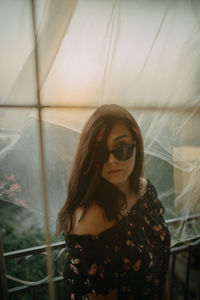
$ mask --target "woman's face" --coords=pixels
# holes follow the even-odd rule
[[[117,186],[122,187],[129,182],[129,177],[134,169],[135,163],[136,151],[136,147],[134,147],[133,153],[131,157],[124,161],[117,159],[113,153],[110,153],[108,158],[103,167],[101,176],[111,183]],[[119,121],[114,125],[109,134],[106,143],[107,148],[110,152],[114,150],[123,144],[127,145],[136,143],[132,135],[131,131],[125,126],[123,122]],[[98,140],[101,140],[101,136],[103,133],[99,136]]]

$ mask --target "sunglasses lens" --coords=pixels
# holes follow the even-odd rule
[[[131,158],[133,154],[134,150],[135,144],[122,144],[114,150],[113,151],[109,151],[107,150],[105,146],[99,143],[98,145],[95,145],[94,149],[93,158],[94,156],[94,161],[96,165],[101,165],[105,163],[108,159],[110,154],[110,152],[115,156],[117,160],[121,161],[125,161]]]
[[[125,161],[129,159],[130,159],[133,154],[134,146],[136,145],[132,144],[134,145],[127,144],[123,144],[121,145],[113,151],[112,152],[117,159],[121,161]]]

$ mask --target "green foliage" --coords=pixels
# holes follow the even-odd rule
[[[32,215],[33,213],[22,207],[7,203],[0,200],[0,226],[2,231],[2,235],[4,252],[8,252],[37,246],[45,244],[45,235],[42,228],[40,228],[34,224],[29,224],[29,226],[22,226],[24,220],[23,215],[25,214],[33,220],[34,219]],[[12,276],[28,281],[37,281],[47,276],[46,265],[46,260],[47,256],[44,254],[39,254],[23,259],[19,258],[6,260],[6,273]],[[48,289],[47,285],[43,285],[38,288],[34,289],[28,289],[27,291],[18,293],[16,294],[10,295],[9,299],[14,300],[20,299],[21,300],[29,300],[33,299],[42,300],[48,300]],[[8,280],[8,288],[11,288],[20,285],[12,281]],[[62,266],[64,261],[64,257],[61,257],[59,264],[59,269],[62,270]],[[58,241],[52,234],[51,238],[52,242]],[[58,250],[55,250],[53,254],[54,257],[56,257]]]

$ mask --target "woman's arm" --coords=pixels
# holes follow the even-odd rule
[[[88,295],[89,299],[92,300],[116,300],[118,299],[117,294],[117,289],[116,289],[112,291],[108,294],[104,296],[103,295],[99,295],[95,296],[91,294]]]
[[[168,279],[166,279],[164,290],[163,296],[163,300],[169,300],[169,294],[168,283]]]

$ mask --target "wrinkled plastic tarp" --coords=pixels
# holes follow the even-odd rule
[[[199,82],[200,68],[200,4],[198,0],[158,1],[153,0],[137,1],[104,1],[92,0],[34,1],[35,7],[27,0],[16,1],[1,1],[0,8],[0,34],[1,38],[0,63],[1,67],[0,82],[0,101],[1,105],[0,116],[0,199],[21,205],[37,212],[43,212],[39,124],[37,88],[39,84],[41,106],[44,106],[41,111],[47,185],[47,195],[50,219],[54,220],[66,197],[66,187],[80,132],[86,120],[98,105],[113,103],[125,106],[137,120],[143,134],[145,150],[145,163],[144,176],[149,178],[156,187],[159,197],[165,208],[165,220],[188,216],[200,213],[200,187],[199,183],[200,171],[200,86]],[[169,226],[172,236],[172,244],[200,235],[199,219],[184,223],[182,222]],[[35,11],[35,27],[37,36],[38,64],[37,66],[34,36],[33,7]],[[24,105],[24,107],[6,107],[9,105]]]

